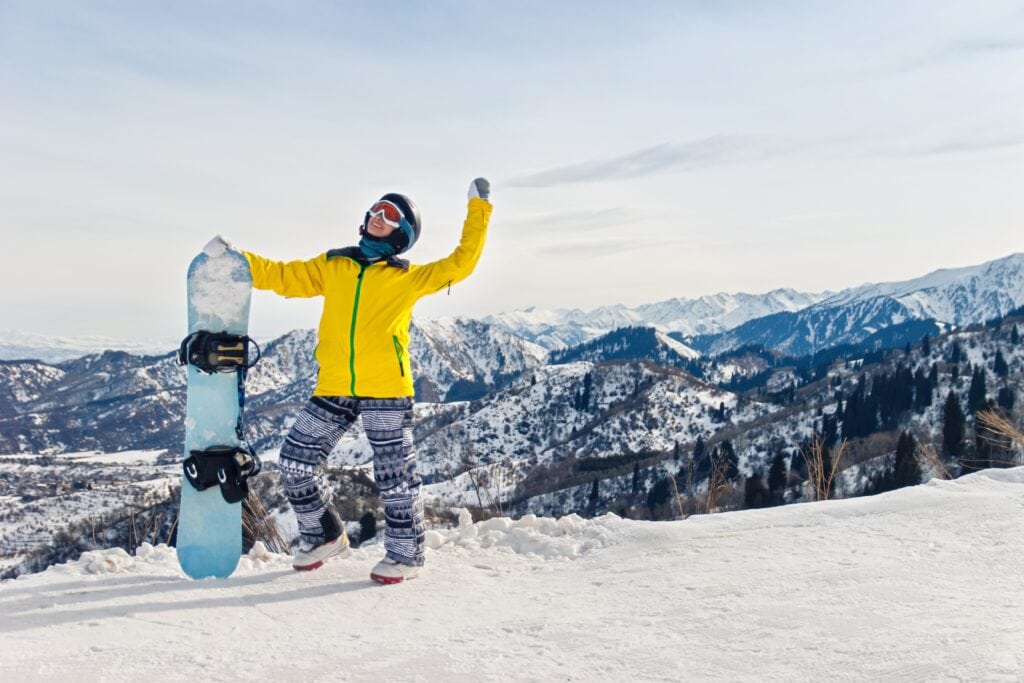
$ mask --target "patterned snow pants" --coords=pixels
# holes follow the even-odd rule
[[[425,530],[423,505],[420,493],[421,481],[416,471],[412,432],[413,414],[411,397],[384,399],[314,396],[308,401],[291,428],[281,449],[279,465],[284,491],[296,513],[301,539],[314,544],[323,543],[324,535],[321,519],[331,504],[331,492],[323,476],[322,465],[343,434],[360,415],[374,454],[374,477],[384,506],[386,527],[384,545],[387,557],[404,564],[419,565],[424,564],[424,544]]]

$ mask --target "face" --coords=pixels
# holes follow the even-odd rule
[[[370,235],[377,238],[387,238],[396,228],[386,224],[382,214],[378,213],[371,216],[366,225],[366,232]]]

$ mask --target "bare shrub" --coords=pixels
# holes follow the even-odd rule
[[[945,479],[947,480],[953,478],[947,466],[942,460],[934,446],[929,443],[919,442],[915,452],[915,456],[922,470],[930,473],[932,478]]]
[[[716,508],[718,500],[722,493],[728,488],[729,484],[726,475],[728,465],[723,458],[715,458],[708,479],[708,485],[705,503],[704,513],[709,514]]]
[[[830,461],[827,455],[829,449],[823,442],[819,434],[815,433],[813,439],[807,447],[801,449],[807,466],[808,476],[809,493],[813,500],[827,500],[832,497],[835,478],[840,469],[847,445],[846,438],[842,441]]]
[[[251,490],[243,503],[242,512],[242,525],[244,535],[253,542],[262,541],[268,551],[275,553],[287,553],[290,545],[283,539],[276,524],[269,514],[259,496]]]
[[[1005,416],[994,410],[987,409],[979,411],[976,415],[977,424],[982,428],[978,430],[979,437],[994,446],[1000,448],[1005,448],[1008,440],[1024,447],[1024,433]],[[998,461],[994,460],[991,462],[1007,465],[1016,465],[1017,461]]]

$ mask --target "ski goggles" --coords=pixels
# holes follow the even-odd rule
[[[401,223],[405,218],[403,212],[393,203],[385,199],[374,204],[368,211],[367,221],[376,215],[380,215],[386,225],[395,228],[401,227]]]

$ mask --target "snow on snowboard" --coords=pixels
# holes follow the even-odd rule
[[[179,353],[179,363],[187,365],[187,397],[182,487],[176,545],[179,565],[191,578],[226,577],[233,572],[240,558],[242,545],[241,501],[247,493],[246,478],[259,470],[259,461],[245,446],[242,431],[242,410],[244,403],[244,381],[249,362],[247,333],[252,281],[247,261],[239,252],[225,248],[197,255],[189,266],[187,279],[189,336],[183,341]]]

